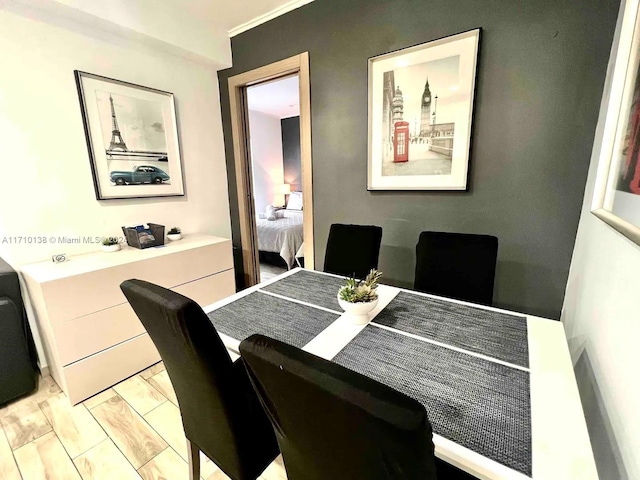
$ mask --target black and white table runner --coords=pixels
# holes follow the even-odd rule
[[[527,476],[532,476],[531,408],[527,322],[525,317],[474,307],[401,290],[381,312],[334,357],[333,361],[388,385],[416,399],[425,405],[435,433]],[[336,298],[338,289],[344,282],[344,278],[300,270],[217,309],[207,315],[221,333],[240,341],[254,333],[261,333],[301,348],[306,345],[338,318],[341,311]]]
[[[421,402],[425,407],[435,433],[440,435],[531,477],[532,460],[531,451],[530,386],[529,372],[514,368],[374,326],[367,326],[332,360],[335,362],[387,385]]]
[[[208,316],[218,331],[236,340],[241,341],[256,333],[265,335],[301,348],[309,342],[333,322],[338,319],[339,315],[308,306],[296,303],[259,292],[254,292],[222,307],[209,313]]]

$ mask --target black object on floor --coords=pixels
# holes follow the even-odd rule
[[[498,246],[498,240],[495,236],[426,231],[421,233],[416,248],[416,266],[414,286],[415,290],[451,298],[487,305],[492,305]]]
[[[262,251],[259,251],[259,263],[265,263],[279,267],[283,268],[286,270],[289,268],[286,262],[278,253]]]
[[[37,386],[37,375],[39,370],[37,366],[37,356],[31,333],[24,309],[18,276],[15,270],[0,258],[0,405],[16,398],[33,392]]]
[[[529,372],[456,351],[374,326],[369,325],[348,344],[332,361],[392,387],[423,404],[428,412],[434,432],[493,460],[529,476],[532,472],[530,381]]]

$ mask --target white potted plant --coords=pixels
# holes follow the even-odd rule
[[[167,235],[168,239],[171,241],[176,241],[182,239],[181,230],[179,227],[172,227],[169,231]]]
[[[101,249],[105,252],[115,252],[120,250],[121,248],[120,244],[117,238],[113,237],[105,237],[102,241]]]
[[[369,322],[369,314],[376,306],[378,302],[378,296],[377,292],[378,282],[383,273],[372,269],[364,280],[360,281],[354,278],[347,279],[345,285],[340,288],[337,296],[339,304],[353,323],[360,325],[365,324]]]

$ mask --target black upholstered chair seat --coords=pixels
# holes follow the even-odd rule
[[[162,358],[179,402],[185,434],[190,444],[190,461],[192,478],[199,478],[199,450],[215,462],[225,474],[235,480],[255,480],[280,452],[271,426],[252,388],[242,360],[232,362],[226,349],[212,324],[199,306],[188,298],[159,286],[139,280],[127,280],[120,287],[152,339]]]

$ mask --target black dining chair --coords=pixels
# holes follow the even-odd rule
[[[177,293],[147,282],[133,279],[122,282],[121,289],[150,336],[159,352],[176,393],[181,412],[184,431],[189,444],[190,470],[191,479],[198,479],[200,474],[199,454],[200,450],[215,463],[228,476],[235,480],[255,480],[279,453],[277,442],[270,424],[252,388],[245,368],[241,359],[233,362],[214,327],[204,312],[194,301]]]
[[[491,305],[493,300],[493,293],[498,247],[498,240],[495,236],[426,231],[421,233],[416,248],[416,264],[414,290],[486,305]]]
[[[417,401],[374,380],[289,345],[261,335],[254,335],[240,343],[240,350],[254,387],[273,425],[283,458],[288,480],[347,480],[410,479],[431,480],[436,478],[432,429],[424,407]]]
[[[364,279],[371,269],[377,269],[382,235],[382,228],[377,226],[331,224],[325,256],[324,268],[325,272],[354,277]]]

